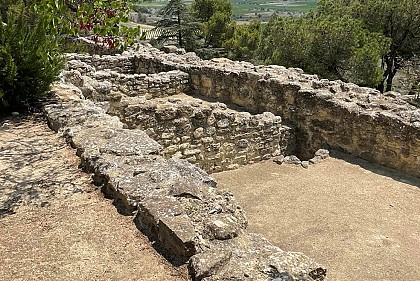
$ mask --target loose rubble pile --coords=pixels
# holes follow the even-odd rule
[[[183,160],[175,158],[164,159],[162,146],[148,136],[144,131],[137,129],[124,129],[118,118],[106,114],[105,110],[91,101],[84,100],[73,87],[62,85],[53,91],[60,99],[59,103],[45,106],[45,111],[50,125],[54,130],[62,132],[70,144],[77,150],[77,154],[81,159],[82,167],[87,171],[93,173],[95,183],[102,186],[105,193],[112,197],[121,212],[134,215],[137,226],[159,245],[163,252],[177,264],[188,262],[192,280],[323,280],[327,271],[311,259],[300,253],[285,252],[271,244],[261,236],[246,232],[247,221],[241,207],[236,204],[234,198],[229,192],[218,190],[215,181],[199,168]]]
[[[315,153],[314,157],[306,161],[305,160],[303,161],[296,156],[294,155],[287,155],[289,156],[280,155],[273,158],[273,162],[274,162],[280,165],[284,163],[286,164],[295,165],[300,165],[304,168],[309,168],[310,165],[318,164],[319,163],[323,160],[329,158],[329,151],[325,149],[320,149],[315,152]]]

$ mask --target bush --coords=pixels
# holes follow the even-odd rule
[[[28,104],[29,101],[45,95],[50,85],[57,77],[64,64],[63,58],[59,50],[57,38],[50,34],[46,28],[46,24],[33,13],[29,12],[29,8],[21,7],[18,12],[10,10],[5,14],[0,22],[0,112],[20,109]]]

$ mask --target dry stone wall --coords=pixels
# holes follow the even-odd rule
[[[225,104],[208,102],[183,96],[175,96],[168,98],[148,100],[144,98],[130,98],[111,102],[109,112],[117,116],[130,128],[139,128],[146,131],[151,137],[165,147],[164,152],[169,157],[173,155],[186,159],[191,163],[195,163],[208,172],[217,172],[236,168],[240,166],[268,159],[281,154],[289,154],[293,152],[295,142],[293,129],[281,123],[281,118],[269,112],[252,116],[249,112],[240,112],[228,108]]]
[[[279,66],[257,66],[243,62],[235,62],[225,59],[217,59],[209,61],[203,61],[190,53],[181,55],[165,53],[145,45],[139,52],[125,54],[132,58],[133,68],[136,73],[151,73],[177,69],[190,74],[191,92],[216,99],[221,102],[232,103],[243,107],[250,112],[260,113],[268,111],[295,125],[298,131],[297,144],[297,154],[302,158],[308,158],[320,147],[328,146],[341,149],[362,158],[420,177],[420,110],[406,102],[400,94],[392,92],[382,94],[375,90],[340,81],[331,81],[320,79],[313,75],[308,75],[299,69],[289,69]]]
[[[44,109],[50,125],[53,129],[62,133],[81,159],[81,166],[88,172],[92,173],[95,182],[111,198],[122,213],[134,215],[136,224],[175,264],[183,264],[187,261],[192,280],[296,280],[305,281],[324,280],[327,271],[311,259],[300,253],[286,252],[274,246],[261,236],[246,232],[247,221],[243,211],[229,192],[218,190],[216,182],[204,171],[186,161],[175,158],[165,159],[162,146],[148,136],[144,131],[137,129],[125,129],[122,122],[106,113],[104,108],[96,103],[84,99],[72,85],[59,84],[53,90],[58,100],[57,104],[46,105]]]
[[[111,69],[106,69],[106,57],[99,58],[82,55],[70,55],[67,70],[62,73],[63,81],[71,83],[78,88],[83,96],[95,101],[108,102],[108,113],[119,117],[122,122],[129,128],[138,128],[144,130],[154,139],[164,146],[165,156],[170,157],[175,155],[192,163],[197,164],[208,172],[216,172],[238,168],[239,166],[253,163],[283,154],[293,154],[295,147],[295,136],[293,127],[282,125],[281,118],[269,112],[253,115],[247,112],[241,112],[236,109],[230,109],[223,103],[206,101],[180,94],[189,91],[189,77],[187,73],[176,70],[154,74],[125,74],[114,71],[116,64],[121,69],[121,64],[126,65],[127,59],[122,56],[118,57],[122,63],[116,63],[116,58],[112,57]],[[102,70],[96,71],[96,67]]]
[[[230,168],[280,154],[297,154],[302,158],[323,146],[331,146],[420,177],[420,110],[410,105],[397,93],[381,94],[375,90],[337,81],[320,80],[316,76],[304,74],[301,70],[274,66],[257,66],[247,63],[219,59],[203,61],[193,54],[181,52],[167,54],[145,45],[138,52],[128,52],[118,56],[69,55],[68,69],[61,75],[62,82],[54,91],[61,101],[56,104],[46,106],[45,111],[52,128],[62,133],[76,150],[84,169],[94,174],[94,181],[113,199],[121,212],[134,215],[137,226],[153,240],[177,264],[188,262],[192,280],[324,280],[327,270],[301,253],[284,252],[260,236],[246,232],[247,221],[243,211],[229,192],[218,190],[216,182],[204,171],[180,157],[199,164],[211,172]],[[240,106],[239,111],[222,104],[186,97],[185,92]],[[281,119],[293,125],[285,126]]]

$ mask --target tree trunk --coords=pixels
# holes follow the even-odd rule
[[[398,70],[394,67],[395,68],[391,71],[390,72],[387,78],[387,85],[386,90],[387,92],[392,90],[393,78],[394,78],[397,71]]]
[[[396,63],[395,62],[396,58],[396,54],[389,54],[384,58],[383,59],[383,68],[385,64],[385,68],[382,81],[380,83],[377,87],[378,90],[383,93],[384,92],[390,91],[392,90],[393,78],[394,78],[397,71]],[[385,85],[385,81],[386,83],[386,88]]]
[[[181,26],[181,18],[179,10],[177,13],[178,29],[179,29],[178,32],[178,37],[179,45],[182,49],[183,45],[182,35]]]

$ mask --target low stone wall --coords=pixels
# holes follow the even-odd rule
[[[208,172],[217,172],[236,168],[240,166],[257,162],[282,154],[293,154],[295,142],[294,130],[288,126],[282,125],[280,117],[268,112],[257,115],[252,115],[247,112],[240,112],[228,108],[225,104],[208,102],[183,96],[175,96],[170,98],[148,100],[144,98],[124,98],[120,100],[111,102],[109,112],[117,117],[130,128],[139,128],[146,131],[152,138],[164,146],[165,155],[170,156],[175,155],[198,165]]]
[[[420,173],[420,110],[406,102],[398,93],[391,92],[382,94],[373,89],[360,87],[354,84],[337,81],[320,80],[316,76],[304,74],[300,69],[289,69],[279,66],[257,66],[247,63],[230,61],[226,59],[218,59],[210,61],[203,61],[189,53],[182,55],[166,54],[145,45],[139,52],[125,54],[133,59],[133,68],[136,73],[148,73],[178,69],[189,74],[193,93],[216,99],[221,102],[232,103],[243,107],[248,111],[258,113],[268,111],[280,116],[286,121],[293,123],[298,128],[298,153],[301,158],[307,158],[320,147],[327,146],[338,148],[357,156],[407,173],[419,177]]]
[[[246,232],[247,221],[241,207],[236,204],[232,194],[217,189],[217,183],[202,170],[184,160],[174,158],[164,159],[162,147],[143,131],[136,129],[123,129],[123,123],[116,117],[112,117],[91,101],[82,99],[71,85],[60,85],[53,90],[57,97],[58,103],[45,106],[44,110],[50,125],[54,130],[62,132],[81,159],[81,165],[85,170],[94,174],[94,180],[108,196],[112,197],[120,212],[135,215],[136,225],[176,264],[187,262],[192,280],[324,280],[327,271],[311,259],[300,253],[285,252],[271,244],[261,236]]]
[[[118,54],[112,55],[94,55],[75,53],[70,53],[66,55],[67,62],[70,68],[74,69],[78,67],[78,65],[82,65],[84,64],[94,68],[98,71],[104,70],[109,71],[114,71],[123,74],[132,74],[136,73],[135,71],[133,62],[134,56],[126,53],[122,55]],[[83,75],[87,73],[82,72]]]
[[[105,69],[104,65],[100,64],[98,66],[100,70],[89,64],[90,61],[87,56],[81,55],[81,60],[69,60],[67,63],[67,71],[63,71],[61,75],[64,81],[68,82],[80,88],[84,96],[95,101],[107,101],[112,95],[137,96],[144,96],[148,99],[173,95],[189,91],[189,74],[177,70],[154,74],[130,74],[122,73],[109,69]],[[111,69],[119,69],[114,67]]]
[[[88,56],[81,55],[79,60],[70,60],[67,65],[67,70],[62,73],[62,80],[78,87],[84,96],[94,101],[109,101],[108,112],[116,116],[130,128],[139,128],[147,131],[150,136],[164,146],[166,154],[169,158],[173,155],[199,165],[208,172],[217,172],[237,168],[242,165],[250,164],[282,154],[294,154],[296,139],[292,128],[281,124],[281,118],[268,112],[256,115],[227,108],[225,104],[194,99],[184,95],[172,96],[181,93],[188,92],[189,75],[178,70],[153,74],[121,74],[111,70],[104,70],[104,66],[100,65],[100,71],[88,64],[89,60]],[[76,55],[68,56],[75,59]]]

